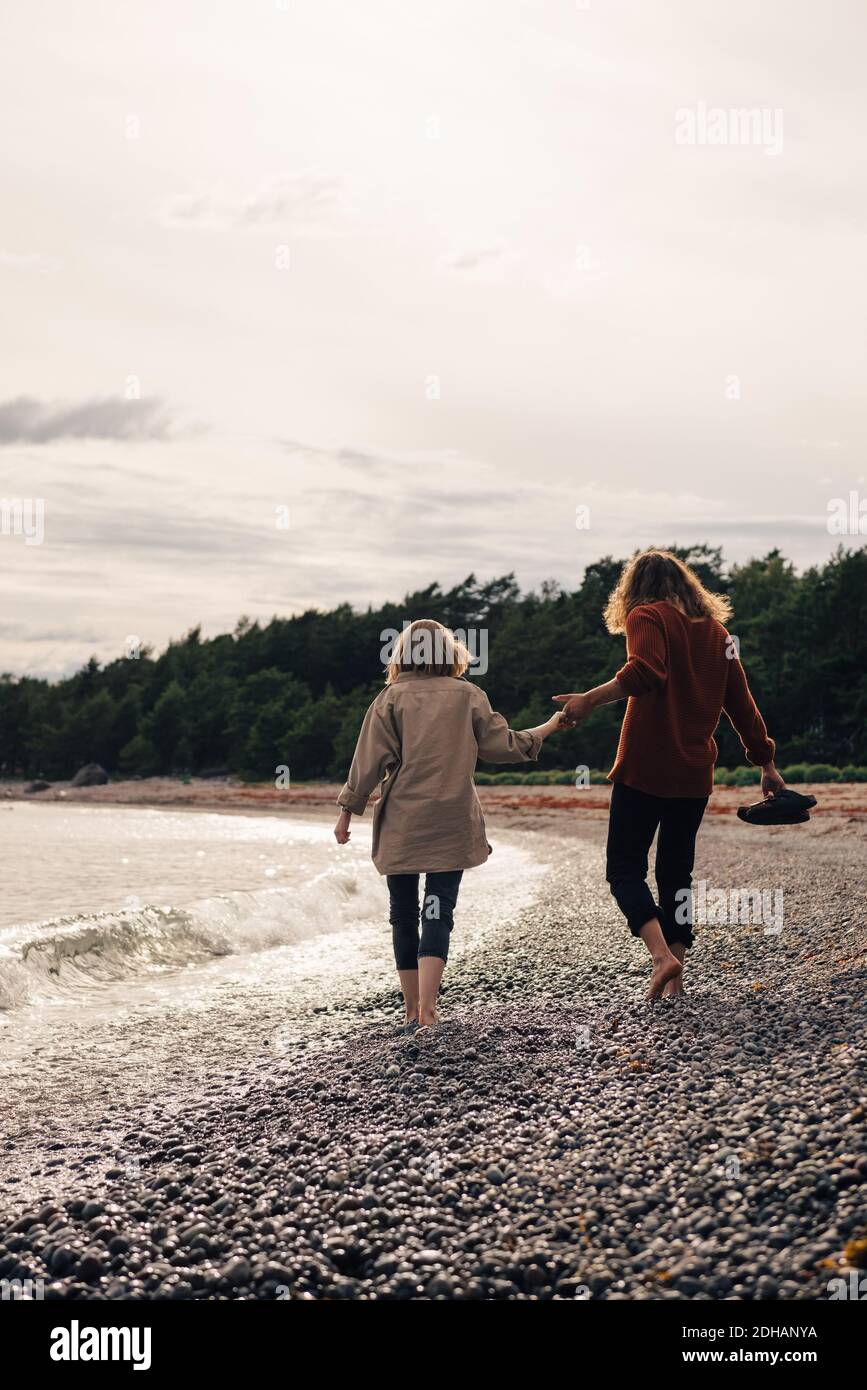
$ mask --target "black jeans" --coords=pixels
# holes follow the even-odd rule
[[[433,956],[447,962],[450,934],[453,923],[453,915],[463,871],[426,873],[423,903],[419,904],[419,874],[387,875],[395,962],[398,970],[417,970],[420,957]],[[421,917],[421,936],[419,940],[420,913]]]
[[[674,798],[653,796],[621,783],[615,783],[612,789],[607,847],[606,877],[618,905],[634,935],[639,935],[641,927],[654,916],[658,918],[667,942],[692,946],[693,903],[691,889],[696,836],[709,798]],[[659,901],[657,906],[647,884],[648,852],[657,828],[659,832],[655,864],[655,872]]]

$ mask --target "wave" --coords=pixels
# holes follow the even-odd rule
[[[0,1011],[8,1011],[42,999],[82,994],[116,982],[181,970],[218,957],[269,950],[384,915],[383,888],[371,865],[327,869],[302,886],[240,891],[204,899],[183,907],[136,903],[118,910],[57,919],[0,932]]]

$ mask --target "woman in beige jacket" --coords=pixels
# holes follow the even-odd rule
[[[484,692],[463,677],[471,660],[469,651],[442,625],[426,618],[408,625],[397,640],[387,670],[385,687],[366,712],[348,779],[339,796],[340,815],[334,833],[339,844],[349,841],[351,816],[363,814],[372,791],[381,785],[381,794],[374,807],[372,859],[380,873],[387,876],[395,958],[405,1004],[407,1031],[437,1023],[437,995],[446,960],[455,904],[463,870],[485,863],[491,851],[473,778],[477,757],[494,764],[536,760],[543,740],[559,725],[559,713],[537,728],[515,732],[491,706]],[[420,874],[426,875],[422,908],[418,896]]]

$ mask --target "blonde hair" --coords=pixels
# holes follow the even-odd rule
[[[408,671],[430,675],[462,677],[473,659],[468,648],[456,638],[453,632],[435,620],[421,619],[405,625],[395,641],[386,668],[386,684],[392,683],[400,673]]]
[[[664,600],[670,603],[691,618],[711,617],[722,623],[728,622],[732,612],[730,601],[725,596],[708,591],[690,567],[668,550],[648,549],[635,555],[626,564],[605,608],[604,619],[610,633],[624,633],[628,614],[638,605]]]

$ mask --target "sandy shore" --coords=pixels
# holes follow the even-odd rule
[[[535,903],[449,965],[442,1028],[413,1039],[395,1034],[391,979],[367,988],[316,1045],[313,1008],[310,1047],[275,1057],[266,1039],[242,1066],[233,1058],[230,1085],[191,1086],[171,1113],[130,1116],[127,1146],[138,1160],[99,1175],[75,1156],[25,1209],[7,1193],[0,1218],[0,1277],[43,1279],[47,1297],[103,1298],[498,1299],[825,1299],[831,1281],[867,1258],[863,1141],[865,1109],[857,1077],[865,1055],[864,826],[856,807],[839,805],[802,827],[757,832],[722,813],[710,818],[700,837],[696,876],[716,886],[783,889],[786,909],[779,933],[755,924],[704,926],[689,962],[687,1001],[649,1006],[641,1002],[646,962],[618,919],[603,880],[604,789],[587,789],[603,804],[566,816],[569,788],[482,788],[494,824],[521,821],[551,864]],[[96,800],[149,786],[139,782],[76,794]],[[240,787],[222,809],[253,810]],[[334,788],[321,788],[320,813],[330,815]]]
[[[316,812],[335,814],[339,785],[325,782],[301,783],[282,790],[269,784],[249,784],[234,778],[157,778],[113,781],[101,786],[76,788],[65,782],[54,783],[40,793],[27,793],[25,781],[0,780],[0,800],[56,801],[80,804],[152,806],[194,809],[300,814]],[[577,788],[569,786],[482,785],[477,789],[484,812],[498,818],[499,823],[535,829],[537,813],[547,822],[550,813],[558,813],[558,819],[574,821],[578,818],[600,819],[607,816],[611,788],[606,784]],[[867,825],[867,783],[827,784],[799,784],[797,790],[817,796],[818,806],[812,814],[813,826],[829,819]],[[738,806],[760,799],[759,788],[715,788],[707,810],[707,816],[735,817]]]

